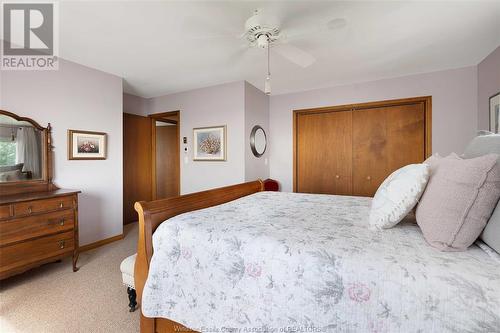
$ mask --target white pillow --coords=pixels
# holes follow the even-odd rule
[[[430,176],[429,164],[411,164],[394,171],[379,187],[373,199],[369,219],[370,226],[380,229],[386,229],[394,226],[406,217],[411,210],[415,207],[424,191]]]

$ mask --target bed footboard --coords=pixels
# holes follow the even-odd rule
[[[139,220],[139,231],[136,262],[134,271],[135,279],[135,285],[139,303],[141,302],[143,289],[148,275],[150,261],[153,253],[152,240],[152,236],[157,227],[164,221],[179,214],[210,207],[225,203],[264,190],[264,186],[261,180],[249,182],[181,196],[172,198],[146,202],[136,202],[134,208],[138,212]],[[174,327],[175,323],[164,319],[151,318],[147,318],[143,316],[141,311],[140,333],[171,332]],[[172,325],[163,325],[168,322]]]

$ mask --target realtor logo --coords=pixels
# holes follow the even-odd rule
[[[2,7],[3,35],[2,37],[1,70],[52,70],[57,69],[57,53],[56,14],[56,3],[26,3],[3,3]]]

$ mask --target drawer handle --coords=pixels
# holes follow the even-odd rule
[[[32,208],[30,205],[27,210],[28,210],[28,214],[32,214]]]
[[[65,220],[63,217],[59,223],[60,226],[64,226],[65,222]]]
[[[59,244],[60,249],[64,249],[65,245],[65,241],[60,241]]]
[[[369,181],[371,181],[372,177],[371,179],[371,176],[367,176],[366,180],[367,179]]]
[[[63,208],[64,206],[63,202],[62,201],[59,205],[59,208]]]
[[[338,175],[336,175],[335,178],[338,179],[341,177]]]

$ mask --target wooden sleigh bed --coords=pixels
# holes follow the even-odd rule
[[[166,220],[180,214],[222,204],[264,190],[264,183],[260,180],[196,193],[194,193],[173,198],[147,202],[136,202],[135,208],[139,216],[139,231],[137,252],[137,256],[135,266],[135,284],[139,302],[142,300],[142,294],[146,280],[148,276],[150,262],[153,254],[152,236],[157,227]],[[190,330],[177,323],[164,318],[146,318],[141,311],[140,324],[140,333],[157,333],[177,332],[181,331],[186,332]]]
[[[404,221],[393,228],[381,231],[370,230],[367,225],[371,204],[371,198],[267,191],[262,180],[167,199],[136,203],[135,208],[139,214],[138,252],[135,267],[135,284],[141,307],[140,333],[203,331],[208,327],[243,329],[278,331],[285,328],[310,328],[327,332],[363,332],[382,327],[386,331],[496,331],[500,317],[493,311],[500,306],[497,296],[500,291],[500,268],[497,261],[476,244],[463,252],[438,252],[427,244],[418,226],[412,221]],[[389,309],[386,315],[378,315],[383,307]],[[157,248],[153,256],[153,233]]]

